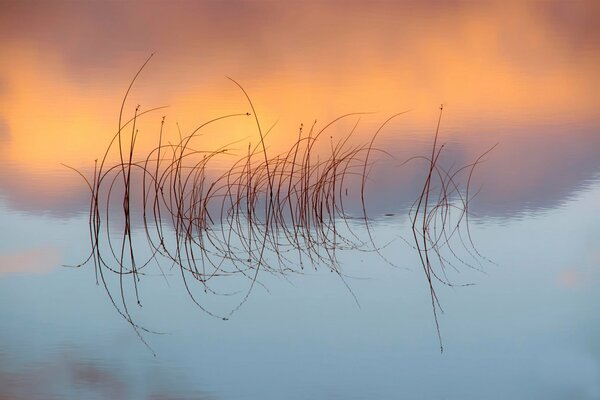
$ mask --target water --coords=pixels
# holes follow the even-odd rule
[[[0,397],[14,399],[308,399],[392,399],[400,397],[442,399],[600,399],[600,320],[596,311],[600,280],[600,144],[596,73],[599,63],[598,6],[593,2],[502,4],[444,3],[375,5],[238,3],[165,4],[12,3],[3,5],[0,80]],[[133,75],[151,51],[157,51],[132,91],[125,113],[130,116],[139,102],[144,109],[165,104],[171,106],[140,121],[139,155],[155,145],[162,115],[166,115],[166,137],[177,140],[177,121],[184,132],[215,116],[250,109],[242,94],[223,74],[238,80],[250,94],[265,129],[278,121],[267,142],[270,155],[284,150],[297,136],[298,124],[324,124],[347,112],[376,111],[362,117],[354,141],[362,144],[391,113],[412,109],[384,128],[374,144],[394,157],[376,156],[367,187],[367,203],[373,237],[392,266],[374,252],[339,251],[338,257],[352,292],[326,266],[283,277],[264,273],[250,298],[228,321],[212,318],[191,303],[176,269],[164,262],[167,280],[156,269],[139,284],[143,308],[133,307],[135,321],[166,335],[145,334],[151,352],[113,307],[102,285],[97,285],[93,263],[77,269],[60,266],[82,262],[89,252],[88,223],[89,194],[82,180],[59,163],[71,164],[89,177],[116,129],[121,98]],[[417,197],[427,171],[423,163],[400,164],[409,157],[430,153],[440,102],[445,104],[439,141],[446,146],[441,166],[463,166],[497,143],[474,173],[473,188],[482,190],[472,202],[471,235],[481,255],[474,260],[461,245],[456,247],[459,257],[482,267],[477,271],[455,261],[458,271],[447,270],[452,283],[474,283],[465,287],[435,286],[444,312],[438,317],[445,352],[440,353],[428,286],[417,254],[412,247],[408,208]],[[259,140],[252,118],[227,121],[209,128],[195,144],[210,149],[242,138],[237,155]],[[197,290],[203,304],[225,314],[241,297],[208,296]],[[354,117],[331,128],[332,141],[345,136],[358,119]],[[213,288],[228,290],[247,288],[239,279],[220,279]],[[135,230],[133,236],[141,255],[145,252],[143,231]],[[364,227],[356,222],[355,233],[366,238]]]

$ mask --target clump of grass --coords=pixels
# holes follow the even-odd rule
[[[149,347],[143,334],[151,331],[135,323],[129,308],[132,297],[141,308],[140,283],[149,266],[156,264],[164,276],[162,265],[169,264],[178,271],[189,297],[204,313],[217,318],[228,319],[245,303],[256,284],[260,285],[259,272],[285,276],[294,273],[302,273],[305,268],[326,268],[338,275],[356,300],[335,253],[343,249],[378,252],[384,258],[371,232],[371,224],[366,205],[367,185],[373,154],[378,153],[393,157],[375,146],[376,138],[388,123],[403,113],[394,115],[381,124],[367,143],[355,144],[351,139],[363,114],[346,114],[319,128],[316,120],[307,131],[300,125],[296,139],[286,151],[274,155],[269,152],[266,140],[273,128],[264,131],[248,92],[237,82],[229,78],[244,94],[251,111],[219,116],[203,123],[187,134],[179,133],[179,142],[164,142],[165,116],[161,119],[156,147],[139,159],[134,156],[140,118],[165,108],[159,107],[142,111],[138,105],[130,119],[124,119],[124,110],[130,90],[151,56],[134,76],[124,96],[118,119],[118,127],[100,162],[96,161],[91,180],[81,174],[90,189],[89,226],[91,250],[89,257],[79,266],[92,262],[95,268],[97,284],[102,284],[114,308],[133,328],[144,344]],[[451,286],[444,269],[452,264],[442,253],[446,249],[461,263],[469,265],[452,250],[453,237],[458,235],[461,245],[475,249],[468,228],[469,187],[473,170],[481,160],[455,170],[444,170],[438,163],[444,146],[437,143],[441,117],[441,110],[430,156],[409,159],[427,161],[427,173],[421,192],[409,214],[412,222],[413,247],[418,253],[428,284],[440,347],[443,351],[438,316],[440,303],[435,291],[436,281]],[[258,143],[230,143],[213,150],[195,148],[199,136],[208,127],[224,120],[253,117],[259,139]],[[237,276],[247,282],[247,288],[237,303],[227,313],[216,313],[204,305],[196,293],[219,295],[210,285],[217,278]],[[339,121],[356,117],[356,123],[347,135],[336,141],[329,135],[328,152],[317,151],[317,144],[327,140],[328,133]],[[352,216],[345,209],[349,182],[357,182],[360,190],[350,193],[359,197],[361,215]],[[132,238],[133,214],[139,214],[148,249],[139,252]],[[108,272],[118,276],[118,293],[114,293],[107,281]],[[224,158],[229,158],[229,167],[216,173],[212,165]],[[108,164],[109,154],[115,150],[118,154],[118,163]],[[459,175],[467,173],[466,191],[459,184]],[[361,237],[355,227],[358,222],[366,229],[366,237]],[[460,236],[466,225],[468,240]],[[114,209],[114,202],[120,204],[120,211]],[[236,147],[244,145],[242,152]]]

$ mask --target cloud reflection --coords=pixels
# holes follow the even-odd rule
[[[406,122],[387,134],[393,151],[400,153],[404,135],[431,138],[438,103],[446,103],[448,112],[441,128],[456,142],[456,164],[471,160],[497,142],[501,143],[477,175],[486,185],[477,202],[483,214],[509,217],[519,212],[555,207],[596,177],[600,170],[597,108],[599,85],[596,75],[600,61],[600,29],[593,18],[600,12],[598,2],[485,2],[349,2],[334,2],[176,2],[97,2],[7,3],[0,17],[1,44],[0,89],[0,164],[14,167],[0,170],[0,191],[12,209],[66,215],[86,210],[85,190],[79,190],[79,178],[68,179],[56,172],[61,162],[80,168],[91,168],[115,131],[120,100],[131,76],[151,51],[158,53],[134,89],[128,113],[138,102],[147,107],[169,104],[167,134],[177,138],[176,121],[187,132],[201,122],[224,113],[247,111],[241,95],[222,76],[235,76],[250,92],[265,126],[279,121],[268,142],[274,151],[288,146],[301,122],[328,121],[346,112],[379,111],[378,118],[369,120],[372,127],[393,112],[413,109]],[[419,171],[406,170],[406,177],[380,176],[374,183],[374,195],[375,213],[401,211],[395,200],[409,201],[412,188],[392,184],[416,181]],[[205,135],[202,145],[210,149],[248,135],[247,126],[240,123]],[[144,120],[138,146],[151,148],[161,114]],[[32,182],[46,195],[36,197]]]
[[[61,258],[58,248],[49,246],[12,251],[0,253],[0,277],[4,275],[20,273],[41,274],[48,272],[60,264]]]
[[[135,398],[151,400],[212,400],[216,398],[193,389],[193,384],[180,377],[174,378],[170,377],[170,370],[154,371],[151,381],[132,379],[131,372],[121,366],[114,365],[95,359],[88,359],[74,351],[63,351],[42,360],[17,367],[13,366],[7,371],[8,362],[3,362],[0,368],[0,399],[6,399],[17,400],[81,398],[92,399],[126,399]]]

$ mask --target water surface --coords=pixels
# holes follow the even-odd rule
[[[600,397],[600,322],[595,307],[600,279],[600,143],[598,109],[600,38],[597,2],[473,3],[469,2],[327,3],[218,2],[190,3],[36,3],[7,1],[0,16],[0,311],[0,397],[13,399],[114,398],[165,399],[392,399],[397,397],[443,399],[594,399]],[[138,103],[143,108],[170,106],[140,119],[139,155],[154,147],[163,114],[166,140],[178,140],[178,127],[187,133],[203,122],[224,114],[250,111],[244,95],[226,76],[236,79],[247,90],[264,127],[275,125],[267,140],[270,155],[284,150],[296,139],[300,124],[322,126],[344,113],[363,112],[353,140],[362,144],[392,113],[408,111],[383,128],[374,145],[391,155],[377,155],[369,176],[367,202],[373,236],[395,268],[373,252],[340,251],[338,257],[360,308],[339,278],[324,267],[286,278],[264,274],[259,286],[229,322],[211,318],[192,304],[175,271],[144,277],[141,287],[143,307],[134,314],[143,325],[169,334],[145,336],[157,356],[153,356],[113,308],[102,286],[97,286],[93,265],[75,269],[60,266],[82,262],[89,252],[88,225],[89,194],[83,180],[60,163],[71,165],[89,176],[117,128],[122,97],[136,71],[153,51],[153,58],[137,80],[123,111],[130,116]],[[463,265],[451,273],[451,281],[475,286],[437,288],[444,314],[439,319],[445,351],[440,354],[427,283],[410,239],[409,207],[418,195],[427,169],[419,161],[401,166],[408,157],[429,154],[441,103],[444,107],[439,142],[445,145],[442,166],[464,165],[497,144],[475,171],[472,186],[481,190],[471,204],[471,234],[480,253],[481,271]],[[260,140],[251,117],[226,121],[207,128],[195,144],[211,150],[235,140],[238,155]],[[355,116],[331,128],[331,141],[344,137],[359,119]],[[205,304],[223,312],[233,305],[227,298],[206,296]],[[134,240],[143,243],[142,231],[134,231]],[[472,260],[460,247],[459,258]],[[368,234],[357,224],[357,234]]]

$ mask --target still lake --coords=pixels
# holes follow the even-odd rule
[[[47,3],[6,1],[0,13],[0,349],[0,399],[600,399],[600,181],[600,80],[600,35],[598,2],[408,2],[364,4],[360,2],[215,2]],[[129,302],[137,324],[165,334],[143,333],[147,347],[113,305],[91,262],[77,269],[62,266],[82,263],[90,253],[90,193],[84,181],[64,163],[93,179],[95,160],[101,159],[118,128],[121,103],[136,72],[153,51],[154,55],[136,80],[122,111],[130,119],[139,103],[142,110],[168,105],[139,119],[135,158],[141,159],[155,148],[163,115],[165,142],[176,143],[206,121],[228,114],[253,111],[243,93],[227,76],[242,84],[256,109],[250,117],[220,121],[203,129],[192,145],[212,152],[227,144],[234,159],[262,142],[253,116],[260,118],[269,155],[284,154],[297,139],[300,124],[319,129],[346,113],[359,113],[327,128],[319,156],[355,130],[350,144],[364,145],[391,114],[407,111],[384,126],[375,139],[364,195],[370,225],[361,224],[360,190],[350,185],[347,226],[356,236],[379,246],[376,252],[341,245],[335,256],[342,275],[331,272],[326,260],[286,274],[262,271],[246,302],[226,321],[212,317],[192,303],[177,267],[165,260],[150,264],[138,285],[143,308]],[[411,157],[430,157],[441,104],[445,104],[437,144],[445,146],[438,163],[447,170],[468,165],[493,146],[474,170],[470,188],[478,194],[469,202],[469,230],[475,249],[458,239],[447,274],[454,287],[434,282],[439,304],[438,321],[444,350],[441,354],[428,283],[414,242],[410,216],[428,173],[428,163]],[[221,316],[237,306],[250,281],[225,276],[210,288],[222,292],[236,291],[236,296],[205,295],[201,286],[194,287],[202,304]],[[149,256],[146,233],[138,221],[130,235],[141,259]],[[209,177],[226,169],[232,160],[222,156],[207,168]],[[280,262],[276,253],[266,251],[262,262],[276,269]],[[113,166],[120,158],[114,147],[107,160]],[[116,199],[115,230],[123,227]],[[116,295],[120,290],[114,273],[108,278]],[[134,284],[124,286],[131,297]],[[167,239],[176,233],[166,227]]]

